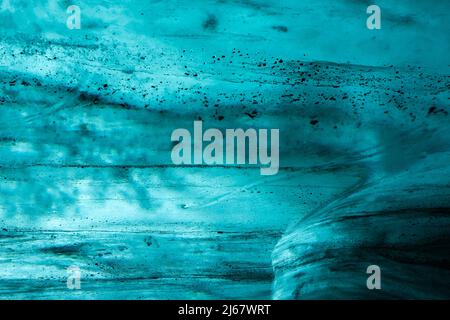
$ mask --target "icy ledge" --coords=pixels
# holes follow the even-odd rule
[[[426,156],[423,160],[398,174],[375,179],[360,186],[336,199],[326,206],[306,215],[282,237],[273,253],[273,264],[275,272],[274,299],[348,299],[393,298],[411,299],[450,298],[450,272],[449,268],[450,236],[448,231],[450,226],[450,188],[448,177],[450,173],[449,153],[441,152]],[[374,264],[381,268],[381,290],[368,290],[366,268]]]

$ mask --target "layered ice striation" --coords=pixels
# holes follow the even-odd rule
[[[378,1],[382,11],[382,30],[368,30],[365,25],[367,4],[362,1],[175,1],[76,1],[81,10],[81,30],[69,30],[66,25],[68,1],[11,1],[0,12],[0,298],[201,299],[262,298],[289,299],[328,298],[450,298],[448,247],[449,243],[450,161],[448,4],[444,1]],[[274,176],[261,176],[256,166],[174,166],[170,159],[172,130],[192,127],[194,120],[203,120],[204,128],[280,128],[280,172]],[[81,290],[66,289],[67,267],[78,266],[82,272]],[[367,266],[380,266],[382,290],[367,290]]]

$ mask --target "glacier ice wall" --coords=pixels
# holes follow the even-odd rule
[[[212,299],[247,298],[301,299],[307,298],[449,298],[449,270],[449,64],[448,4],[444,1],[378,1],[382,9],[382,30],[368,30],[365,25],[367,3],[360,1],[178,1],[80,1],[82,29],[66,29],[67,1],[47,0],[31,1],[9,0],[11,7],[1,6],[0,17],[0,298]],[[243,166],[209,166],[176,167],[170,162],[171,132],[177,128],[192,128],[192,121],[202,119],[206,128],[280,128],[280,173],[272,177],[259,176],[259,168]],[[377,263],[382,269],[382,291],[366,289],[366,266]],[[82,290],[73,291],[66,289],[67,267],[78,266],[82,271]]]

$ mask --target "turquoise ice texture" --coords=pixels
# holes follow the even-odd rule
[[[387,299],[450,298],[450,164],[449,79],[450,53],[449,1],[374,1],[381,9],[381,30],[369,30],[366,26],[368,0],[244,0],[196,1],[0,0],[0,231],[0,299]],[[274,176],[261,176],[256,166],[174,166],[170,160],[170,133],[177,128],[192,128],[194,119],[211,128],[280,128],[280,172]],[[81,8],[81,30],[68,30],[66,8],[73,3]],[[368,290],[366,269],[370,265],[380,266],[382,290]],[[68,290],[66,282],[71,265],[81,269],[81,290]]]

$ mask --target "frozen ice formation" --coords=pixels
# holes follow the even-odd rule
[[[3,7],[0,12],[0,298],[203,299],[414,298],[449,298],[449,224],[450,178],[449,64],[448,3],[426,1],[382,3],[382,30],[366,29],[366,5],[359,1],[157,1],[76,1],[81,10],[81,29],[67,29],[66,1],[9,1],[14,10]],[[242,165],[220,166],[175,166],[171,160],[171,133],[178,128],[190,128],[197,119],[207,128],[279,128],[280,169],[275,176],[260,176],[259,167]],[[380,266],[382,290],[367,290],[367,266]],[[78,267],[81,273],[81,290],[70,290],[66,287],[67,269]]]

